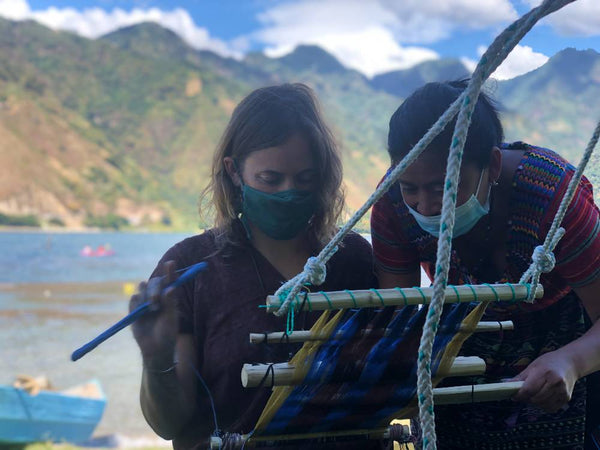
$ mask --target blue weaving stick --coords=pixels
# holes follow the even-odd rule
[[[71,355],[71,360],[75,361],[79,359],[119,331],[128,326],[142,316],[150,311],[152,306],[150,301],[146,301],[133,310],[129,314],[86,344],[74,351]],[[163,292],[170,288],[176,288],[193,279],[195,275],[207,267],[207,262],[200,262],[187,268],[183,274],[174,281],[164,288]]]

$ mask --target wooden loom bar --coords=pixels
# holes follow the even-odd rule
[[[259,333],[250,333],[250,343],[257,344],[266,342],[271,344],[284,343],[296,343],[310,341],[325,341],[329,338],[322,334],[314,333],[309,330],[299,330],[291,332],[286,338],[285,332]],[[485,321],[477,324],[473,332],[491,332],[514,329],[513,321]],[[373,332],[370,330],[363,330],[361,336],[369,335],[370,333],[381,336],[382,333]],[[468,331],[469,326],[461,325],[460,328],[461,331]],[[382,334],[386,337],[389,333],[388,329]]]
[[[439,388],[433,388],[434,402],[437,405],[467,403],[474,403],[490,401],[498,401],[512,398],[523,385],[522,381],[510,382],[496,383]],[[249,445],[253,442],[270,441],[281,441],[299,439],[315,439],[329,437],[329,438],[353,436],[367,436],[374,439],[383,439],[390,437],[389,427],[370,430],[362,429],[349,430],[334,432],[327,432],[304,434],[269,436],[253,436],[249,434],[240,436],[239,447],[234,448],[241,448],[251,438]],[[211,449],[222,448],[223,443],[221,439],[217,437],[211,438]]]
[[[302,380],[296,380],[295,375],[296,367],[288,363],[276,363],[274,364],[244,364],[241,373],[241,377],[242,385],[247,388],[257,387],[263,385],[267,387],[276,386],[295,385],[300,384]],[[457,376],[469,376],[480,375],[485,372],[485,363],[483,359],[475,356],[457,357],[453,362],[448,372],[444,376],[448,377]]]
[[[316,292],[305,294],[298,294],[295,304],[296,309],[300,309],[312,311],[319,310],[365,307],[400,306],[407,305],[426,304],[430,302],[433,291],[433,287],[413,288],[382,289],[346,291]],[[499,301],[526,301],[531,285],[524,284],[486,284],[484,285],[466,285],[450,286],[445,289],[445,303]],[[281,307],[282,301],[278,296],[268,295],[266,302],[266,308],[268,312],[273,312]],[[535,293],[535,298],[541,298],[543,294],[543,287],[539,284]]]

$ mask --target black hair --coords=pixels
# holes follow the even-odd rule
[[[393,164],[399,162],[418,142],[445,111],[461,94],[468,84],[468,79],[448,82],[434,82],[426,84],[411,94],[398,108],[390,119],[388,139],[388,152]],[[492,147],[501,145],[503,138],[503,130],[499,117],[497,103],[489,96],[481,91],[474,110],[465,145],[463,158],[464,162],[472,162],[483,168],[489,166]],[[433,141],[427,149],[436,151],[448,153],[456,121],[456,116]]]

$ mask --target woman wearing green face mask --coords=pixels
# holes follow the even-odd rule
[[[438,448],[485,449],[549,448],[578,449],[590,444],[590,425],[598,426],[598,374],[589,375],[600,369],[600,241],[600,213],[594,201],[590,183],[583,178],[561,224],[567,232],[555,249],[556,264],[554,270],[541,276],[545,296],[532,304],[518,305],[508,302],[494,302],[487,306],[483,320],[513,320],[514,330],[474,335],[466,341],[461,350],[462,355],[478,355],[486,360],[486,375],[469,380],[475,384],[500,382],[509,379],[524,381],[523,386],[512,400],[468,405],[435,407]],[[530,264],[534,248],[543,243],[575,168],[553,151],[519,142],[503,144],[503,130],[495,107],[486,95],[481,95],[476,104],[465,145],[456,202],[455,221],[448,284],[517,283]],[[451,123],[399,178],[398,182],[374,205],[371,217],[372,241],[380,287],[420,285],[420,266],[433,280],[447,157],[454,127]],[[467,82],[429,83],[408,97],[391,118],[388,139],[388,150],[393,166],[401,160],[466,87]]]
[[[285,281],[301,271],[308,257],[315,255],[334,234],[343,203],[341,162],[333,139],[322,119],[312,91],[302,84],[288,84],[259,89],[251,93],[236,107],[214,155],[211,181],[204,194],[202,205],[211,204],[215,228],[176,244],[162,258],[149,281],[131,301],[131,309],[148,296],[161,307],[156,315],[138,320],[132,328],[142,353],[144,367],[141,390],[141,406],[147,421],[161,437],[172,440],[176,449],[205,448],[209,438],[217,429],[221,432],[247,433],[252,430],[268,398],[269,389],[244,390],[239,379],[242,363],[285,361],[295,349],[288,345],[258,346],[249,343],[249,332],[285,330],[285,320],[266,313],[258,307]],[[362,289],[374,286],[371,246],[361,236],[351,233],[327,266],[327,280],[318,290]],[[204,260],[208,266],[193,282],[163,296],[160,292],[162,286],[174,277],[174,272]],[[317,317],[308,315],[296,320],[296,328],[309,327]],[[343,442],[343,448],[353,448],[352,443]],[[354,448],[367,448],[363,441]],[[322,448],[337,448],[333,443]]]

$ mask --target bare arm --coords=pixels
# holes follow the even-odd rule
[[[578,379],[600,370],[600,323],[598,319],[600,315],[600,278],[590,284],[575,290],[593,323],[592,327],[582,336],[563,347],[555,351],[542,355],[535,360],[522,372],[514,379],[524,381],[524,385],[515,397],[515,400],[528,401],[550,411],[557,411],[570,400],[575,383]]]
[[[143,367],[140,396],[140,400],[145,419],[156,433],[166,439],[174,439],[192,418],[196,405],[197,383],[193,367],[198,367],[198,363],[192,335],[188,334],[179,334],[176,291],[163,291],[164,287],[174,279],[174,264],[168,261],[164,266],[165,277],[152,278],[147,284],[141,282],[139,292],[130,299],[130,310],[147,300],[152,302],[154,311],[142,317],[132,325],[132,331],[142,353]]]
[[[144,361],[140,394],[140,402],[145,419],[155,432],[165,439],[172,439],[176,437],[184,426],[191,420],[196,406],[196,398],[197,384],[193,368],[198,367],[196,354],[194,350],[192,335],[179,335],[177,339],[175,361],[178,361],[174,369],[163,373],[153,368],[155,363],[148,361]],[[166,365],[156,365],[156,367],[165,367]]]
[[[420,286],[421,276],[420,269],[418,269],[413,272],[406,274],[398,274],[384,271],[377,267],[376,271],[379,282],[379,287],[384,289],[388,288],[401,287],[409,287]]]

